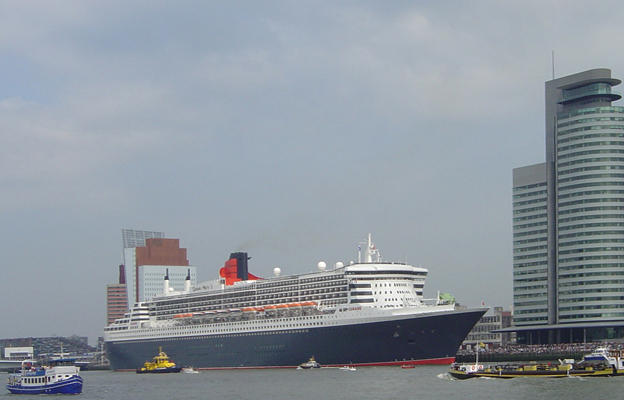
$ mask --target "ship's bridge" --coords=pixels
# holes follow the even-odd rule
[[[345,276],[349,279],[350,303],[359,303],[378,308],[397,308],[422,304],[424,284],[428,273],[427,269],[404,264],[375,262],[376,263],[363,263],[353,264],[345,267]]]

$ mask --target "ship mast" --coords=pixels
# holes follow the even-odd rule
[[[365,251],[364,256],[364,263],[380,262],[381,258],[378,250],[376,250],[374,245],[372,242],[372,238],[370,233],[369,232]],[[373,256],[375,256],[375,260],[373,262]]]

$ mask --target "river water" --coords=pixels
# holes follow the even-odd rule
[[[231,370],[201,371],[197,374],[138,374],[129,372],[87,371],[81,373],[85,382],[82,395],[76,397],[81,400],[94,399],[185,400],[205,399],[234,400],[258,399],[267,400],[295,399],[302,400],[352,399],[356,400],[377,399],[480,399],[529,400],[546,399],[623,399],[624,377],[586,378],[519,378],[507,380],[480,378],[460,381],[451,379],[446,373],[448,366],[418,366],[413,369],[402,369],[398,367],[362,367],[353,372],[336,369],[300,370],[290,369],[268,370]],[[24,396],[12,395],[5,389],[4,395],[14,398],[24,398]]]

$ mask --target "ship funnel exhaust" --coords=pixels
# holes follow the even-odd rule
[[[239,252],[235,253],[230,253],[230,260],[235,259],[237,268],[237,278],[244,281],[248,279],[248,254],[245,252]]]
[[[253,275],[248,272],[248,262],[249,258],[246,252],[230,253],[230,258],[225,262],[225,266],[220,271],[220,276],[225,278],[225,284],[228,286],[240,281],[255,280],[260,278]]]
[[[166,274],[164,280],[163,289],[163,293],[165,294],[169,293],[169,274],[168,267],[166,270]]]
[[[190,269],[188,269],[187,276],[184,283],[184,291],[186,292],[190,292],[191,282]]]

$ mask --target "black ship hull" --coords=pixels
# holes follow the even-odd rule
[[[108,359],[113,370],[135,370],[151,357],[155,349],[162,347],[178,365],[191,365],[199,369],[262,368],[277,368],[296,367],[312,356],[323,366],[353,365],[358,366],[428,364],[449,364],[453,362],[457,350],[469,332],[487,310],[478,309],[420,315],[398,316],[394,319],[375,322],[366,322],[275,331],[257,331],[251,330],[233,334],[219,334],[200,336],[179,336],[155,339],[139,339],[127,341],[109,341],[105,343]]]

